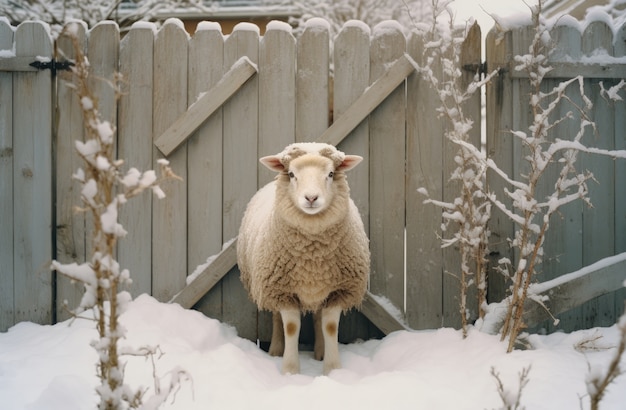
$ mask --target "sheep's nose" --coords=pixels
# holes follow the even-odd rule
[[[306,200],[312,205],[318,198],[318,196],[316,195],[305,195]]]

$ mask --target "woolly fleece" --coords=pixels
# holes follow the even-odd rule
[[[317,311],[324,307],[338,306],[345,310],[360,306],[365,293],[370,264],[369,244],[358,210],[351,198],[345,172],[336,169],[331,187],[335,191],[328,209],[314,215],[303,213],[288,195],[290,180],[288,175],[289,163],[296,158],[311,161],[310,157],[327,162],[331,160],[335,167],[343,161],[344,154],[328,144],[302,143],[289,145],[279,156],[286,170],[278,174],[275,180],[258,191],[248,204],[239,233],[237,250],[241,279],[251,298],[261,309],[275,312],[287,308],[296,308],[302,311]]]

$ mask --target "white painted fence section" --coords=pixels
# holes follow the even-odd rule
[[[459,325],[457,272],[459,259],[454,249],[441,249],[441,209],[424,204],[416,188],[425,187],[434,198],[448,200],[456,196],[455,186],[447,182],[454,165],[456,147],[442,137],[447,123],[438,117],[434,93],[414,71],[406,55],[421,63],[424,40],[386,24],[370,29],[358,24],[347,25],[331,43],[324,25],[310,24],[297,41],[283,23],[272,23],[263,37],[252,24],[240,24],[230,36],[224,36],[216,23],[203,23],[191,38],[174,19],[157,30],[145,25],[134,27],[122,39],[116,26],[108,22],[75,31],[91,62],[102,117],[116,124],[118,157],[143,171],[154,167],[165,154],[184,182],[167,182],[163,187],[168,196],[160,202],[147,195],[128,201],[119,216],[129,235],[120,242],[117,258],[133,277],[132,294],[150,293],[161,301],[177,300],[236,327],[243,338],[269,340],[271,318],[250,303],[233,265],[234,245],[226,248],[197,285],[211,290],[206,294],[186,287],[186,277],[236,235],[248,199],[274,176],[257,162],[260,156],[276,153],[293,141],[324,140],[338,145],[341,150],[366,158],[349,176],[352,195],[360,210],[371,240],[372,260],[370,292],[361,313],[353,312],[341,320],[340,340],[366,339],[405,326],[383,310],[374,295],[381,295],[402,310],[406,324],[415,329]],[[62,304],[76,305],[82,290],[47,270],[51,259],[82,262],[89,256],[89,221],[71,209],[80,203],[78,189],[69,177],[80,164],[72,146],[83,134],[78,101],[66,82],[72,81],[70,72],[33,71],[30,60],[53,57],[53,42],[39,23],[25,23],[16,28],[0,22],[0,249],[0,332],[23,319],[47,324],[68,317]],[[562,221],[554,221],[546,247],[545,278],[553,278],[626,249],[626,165],[602,158],[585,157],[584,163],[601,181],[592,194],[596,207],[589,211],[578,204],[565,211]],[[491,36],[487,52],[489,68],[508,67],[487,91],[487,152],[512,174],[523,172],[522,152],[506,131],[527,126],[527,80],[511,72],[510,55],[527,52],[528,30],[522,29]],[[598,96],[597,82],[616,83],[624,65],[614,64],[604,70],[597,65],[583,68],[589,74],[588,89],[597,105],[594,114],[602,124],[598,146],[625,148],[625,103],[607,104]],[[567,67],[580,68],[575,59],[603,45],[617,58],[625,55],[622,29],[616,35],[593,23],[594,40],[558,27],[560,56],[572,56],[554,72],[567,77]],[[615,292],[566,314],[565,328],[591,326],[614,321],[624,293]],[[506,238],[512,235],[512,224],[497,214],[491,224],[493,259],[509,254]],[[477,67],[481,62],[480,30],[474,26],[463,47],[462,65]],[[125,78],[123,93],[118,101],[106,82],[118,70]],[[56,40],[57,60],[71,60],[73,53],[67,37]],[[492,272],[489,283],[493,300],[504,296],[502,281]],[[465,108],[479,125],[481,100],[479,94]],[[246,60],[235,79],[229,78],[234,63]],[[310,341],[312,332],[304,325],[301,340]],[[476,126],[471,141],[480,145],[480,132]],[[470,82],[474,74],[469,71],[463,81]]]

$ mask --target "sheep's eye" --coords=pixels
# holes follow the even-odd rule
[[[290,178],[294,178],[295,176],[293,172],[289,172],[288,175]]]
[[[334,177],[334,173],[332,170],[328,175],[329,178],[333,178]]]

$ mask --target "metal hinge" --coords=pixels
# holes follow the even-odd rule
[[[463,65],[463,69],[471,72],[480,74],[481,76],[485,76],[487,73],[487,63],[486,61],[479,64],[469,64]]]
[[[35,61],[29,64],[31,66],[39,70],[43,70],[47,69],[51,70],[53,76],[57,74],[55,73],[59,70],[69,71],[70,67],[74,65],[74,63],[69,61],[57,61],[53,59],[47,62],[39,61]]]

